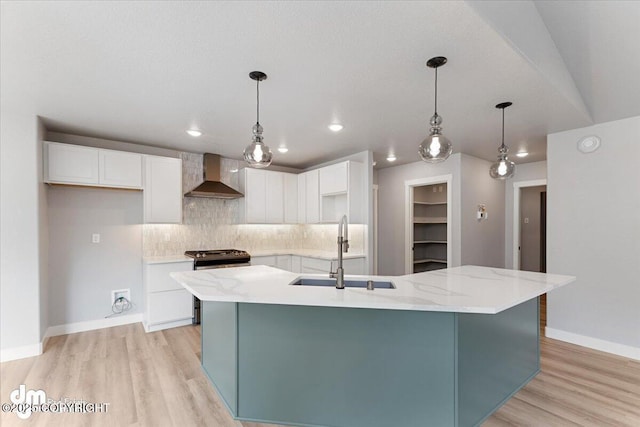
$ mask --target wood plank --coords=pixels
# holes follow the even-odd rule
[[[188,326],[146,334],[140,324],[135,324],[56,337],[49,339],[44,355],[0,364],[0,391],[3,402],[9,402],[9,393],[23,383],[30,389],[42,389],[52,398],[66,397],[111,403],[108,414],[33,414],[26,422],[9,413],[0,413],[0,423],[3,427],[44,426],[168,426],[263,427],[268,425],[234,420],[200,368],[200,327]],[[542,372],[486,421],[483,425],[491,427],[516,426],[640,426],[640,362],[547,338],[541,338]]]

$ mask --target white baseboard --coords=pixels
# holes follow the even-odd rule
[[[151,325],[147,325],[144,321],[143,324],[146,333],[158,331],[171,328],[184,326],[192,324],[192,318],[187,318],[189,319],[185,319],[169,322]]]
[[[62,335],[93,330],[141,322],[143,321],[143,316],[142,312],[137,314],[133,314],[95,320],[58,325],[49,327],[45,335],[46,338],[54,336]]]
[[[549,338],[555,339],[586,347],[605,352],[637,360],[640,360],[640,348],[612,342],[591,337],[568,332],[552,328],[545,327],[545,336]]]
[[[35,344],[18,347],[11,348],[0,350],[0,362],[5,362],[25,358],[41,355],[43,347],[41,343],[37,343]]]

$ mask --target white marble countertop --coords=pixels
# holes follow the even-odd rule
[[[266,266],[249,266],[232,268],[171,273],[170,275],[194,295],[204,301],[216,301],[273,304],[426,311],[457,312],[495,314],[574,281],[576,277],[474,266],[464,266],[404,276],[345,276],[345,278],[369,278],[392,281],[397,289],[376,289],[372,291],[360,288],[348,288],[340,290],[333,287],[295,286],[289,284],[299,277],[309,277],[326,278],[328,275],[298,274]]]
[[[312,249],[274,249],[258,250],[250,252],[252,257],[286,255],[290,255],[321,259],[326,260],[337,260],[337,246],[335,250],[331,251]],[[366,256],[362,253],[348,252],[343,254],[344,259],[364,258]]]

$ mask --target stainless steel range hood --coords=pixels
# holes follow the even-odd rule
[[[185,194],[185,197],[205,197],[212,198],[233,199],[243,197],[243,194],[225,184],[220,181],[221,173],[220,156],[216,154],[205,153],[203,162],[204,182]]]

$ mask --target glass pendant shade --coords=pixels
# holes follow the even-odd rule
[[[271,164],[273,155],[269,147],[262,142],[262,135],[263,127],[257,123],[253,127],[253,142],[244,149],[244,159],[251,167],[258,168],[266,168]]]
[[[435,69],[435,85],[434,114],[430,120],[430,128],[429,135],[423,140],[418,149],[419,155],[423,161],[431,163],[438,163],[447,159],[452,153],[452,142],[442,134],[442,117],[437,114],[437,68],[447,63],[447,58],[443,57],[433,57],[427,63],[427,67]]]
[[[445,160],[452,154],[452,144],[449,139],[442,135],[440,125],[442,121],[441,117],[436,114],[432,117],[430,122],[432,126],[429,135],[423,140],[418,149],[421,159],[426,162],[437,163]]]
[[[508,159],[505,152],[504,156],[499,156],[497,161],[491,165],[489,173],[492,178],[497,179],[505,179],[509,178],[513,176],[515,172],[515,163]]]
[[[246,147],[243,154],[244,158],[248,165],[254,168],[265,168],[271,165],[273,155],[269,147],[264,144],[263,139],[263,128],[259,122],[259,82],[266,79],[267,75],[265,73],[258,71],[254,71],[249,74],[250,78],[256,81],[257,105],[256,109],[257,117],[256,123],[252,129],[253,132],[252,143]]]
[[[492,178],[504,180],[513,176],[515,172],[515,163],[509,160],[507,155],[508,149],[504,143],[504,110],[513,104],[510,102],[504,102],[495,106],[497,108],[502,110],[502,142],[499,151],[498,160],[491,165],[489,172]]]

